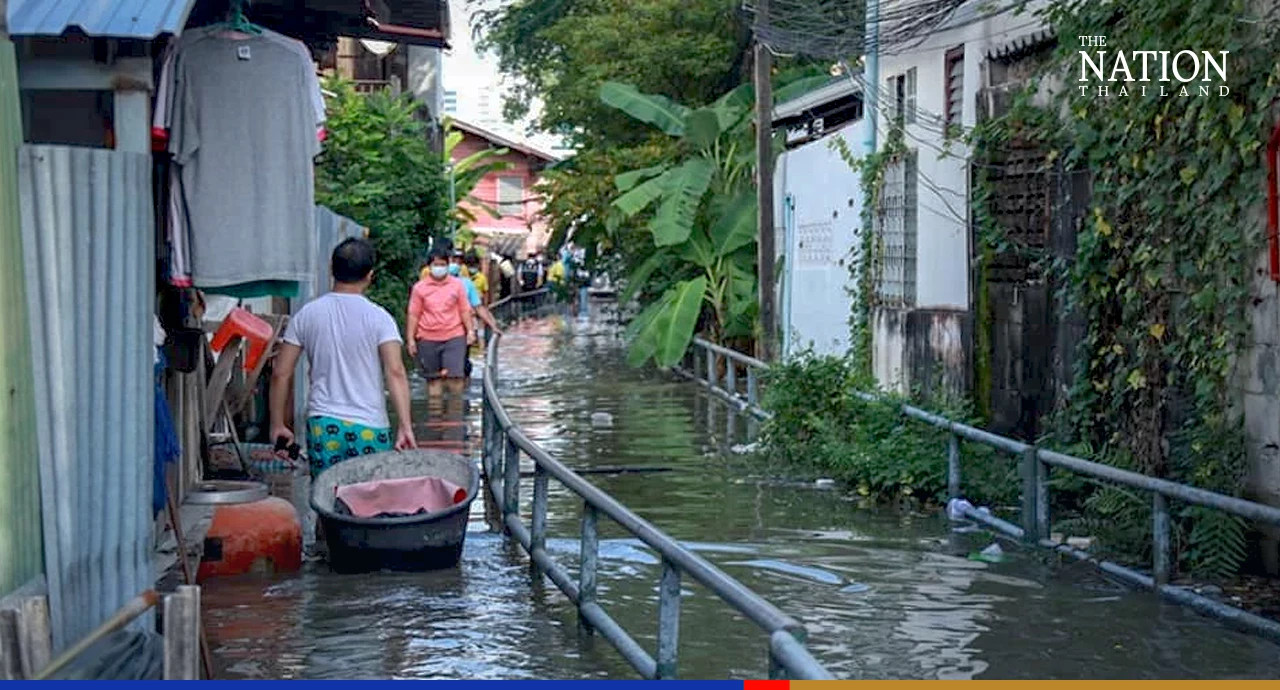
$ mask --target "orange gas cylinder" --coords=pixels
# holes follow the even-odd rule
[[[197,581],[202,582],[211,577],[227,576],[266,572],[293,572],[300,569],[302,560],[302,538],[300,521],[294,506],[289,502],[276,496],[252,502],[216,506],[204,544],[203,556],[198,570]]]

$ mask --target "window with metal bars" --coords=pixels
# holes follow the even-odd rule
[[[947,130],[962,126],[964,83],[964,46],[959,46],[948,51],[945,57],[944,66],[946,78],[945,90],[945,113]]]
[[[880,247],[877,286],[878,301],[883,305],[904,308],[914,307],[916,298],[916,252],[918,227],[917,214],[917,185],[918,177],[916,152],[908,152],[897,156],[886,164],[876,220],[877,237]]]
[[[887,90],[892,98],[890,112],[890,121],[894,124],[914,123],[916,119],[917,101],[917,70],[913,67],[902,74],[890,77]]]

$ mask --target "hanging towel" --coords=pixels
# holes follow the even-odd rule
[[[399,516],[440,511],[463,502],[467,497],[467,490],[447,480],[436,477],[414,477],[401,479],[378,480],[343,486],[336,488],[336,501],[341,501],[354,517],[366,518],[380,516]]]
[[[181,454],[181,446],[175,429],[166,397],[159,381],[159,374],[164,368],[163,358],[156,366],[155,405],[153,501],[153,515],[165,510],[168,489],[166,479],[168,466],[177,461]]]

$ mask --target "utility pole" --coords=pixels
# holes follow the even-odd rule
[[[759,312],[761,333],[757,347],[758,358],[766,362],[773,362],[777,329],[775,313],[775,241],[772,130],[773,98],[771,84],[772,56],[767,46],[761,42],[757,31],[754,49],[754,75],[756,102],[757,188],[758,200],[758,250]],[[756,0],[757,21],[763,24],[769,21],[769,0]]]
[[[864,34],[865,60],[863,82],[870,93],[864,93],[865,146],[865,155],[869,156],[875,154],[877,149],[877,129],[880,105],[879,96],[879,10],[880,0],[866,0],[866,28]]]

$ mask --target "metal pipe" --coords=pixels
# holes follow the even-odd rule
[[[1039,538],[1038,515],[1039,500],[1038,496],[1039,482],[1038,475],[1039,461],[1033,448],[1021,453],[1020,470],[1022,481],[1021,516],[1025,539],[1035,540]]]
[[[1216,509],[1252,520],[1280,525],[1280,509],[1173,482],[1047,450],[1039,450],[1040,459],[1048,464],[1133,488],[1159,493],[1177,500]]]
[[[1167,500],[1162,494],[1154,493],[1153,499],[1153,572],[1157,585],[1167,585],[1170,580],[1170,518]]]
[[[578,585],[579,589],[580,604],[595,603],[597,594],[598,556],[598,513],[595,507],[588,501],[584,501],[583,513],[581,520],[581,529],[579,581]],[[585,626],[586,631],[590,631],[590,626]],[[581,622],[585,622],[585,617],[581,617]]]
[[[127,603],[109,619],[50,663],[46,668],[35,676],[32,680],[46,680],[61,670],[92,646],[114,632],[120,630],[155,606],[159,600],[159,595],[154,589],[148,589]]]
[[[661,679],[673,679],[677,678],[678,660],[678,646],[680,619],[681,597],[680,571],[671,561],[663,560],[662,572],[659,588],[659,607],[657,641],[656,678]]]
[[[790,631],[776,631],[770,637],[769,643],[771,659],[776,659],[779,665],[792,670],[790,674],[792,680],[835,680],[834,676],[814,660],[800,639]]]
[[[510,436],[510,428],[508,428],[508,435],[504,457],[504,498],[502,504],[504,514],[513,515],[518,515],[519,509],[519,483],[520,461],[520,449],[515,439]]]
[[[768,364],[761,360],[751,356],[711,342],[699,337],[693,340],[692,344],[718,354],[738,361],[750,367],[761,369],[765,369],[770,368]]]
[[[959,437],[954,433],[949,433],[948,438],[947,460],[948,464],[948,499],[956,499],[961,497],[961,465]]]
[[[589,624],[590,628],[596,631],[614,646],[617,651],[621,654],[644,679],[653,679],[657,677],[657,665],[654,659],[598,604],[593,601],[581,605],[579,609],[582,616]]]
[[[545,471],[541,466],[536,466],[534,477],[534,492],[531,522],[531,531],[532,535],[531,550],[537,550],[545,548],[547,527],[548,491],[548,479]]]
[[[1049,466],[1042,462],[1037,458],[1035,462],[1036,480],[1035,504],[1036,514],[1035,524],[1037,528],[1035,535],[1037,539],[1044,539],[1049,537],[1051,531],[1049,473]]]

